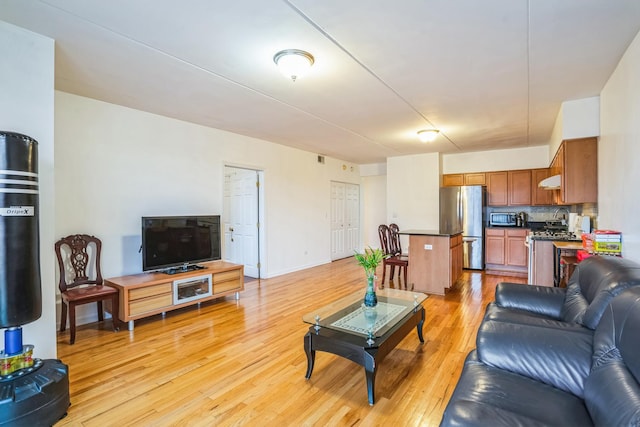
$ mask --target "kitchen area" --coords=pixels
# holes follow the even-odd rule
[[[575,265],[579,262],[578,253],[583,247],[582,234],[589,233],[597,227],[597,138],[581,138],[562,142],[549,168],[449,174],[442,175],[441,192],[450,192],[451,187],[463,189],[470,186],[479,186],[484,190],[483,207],[483,234],[469,237],[463,232],[463,255],[466,260],[482,251],[482,265],[465,263],[464,267],[468,269],[484,269],[485,273],[526,278],[528,283],[545,286],[564,286]],[[441,202],[441,216],[446,208]],[[471,247],[475,241],[476,248]]]

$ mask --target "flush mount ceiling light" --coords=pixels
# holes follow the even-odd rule
[[[437,137],[439,133],[439,130],[435,129],[429,129],[427,130],[421,130],[417,132],[419,140],[424,143],[431,142],[433,142]]]
[[[274,62],[285,76],[292,79],[295,82],[297,78],[301,77],[304,73],[310,69],[314,62],[314,56],[305,51],[296,49],[286,49],[276,53],[273,58]]]

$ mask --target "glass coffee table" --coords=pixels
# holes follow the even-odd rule
[[[429,297],[421,293],[386,288],[377,291],[378,305],[373,309],[364,308],[363,303],[365,289],[354,293],[303,316],[304,322],[311,324],[304,340],[304,346],[308,363],[306,379],[310,378],[313,370],[316,351],[328,352],[348,359],[364,367],[366,379],[369,405],[374,405],[374,389],[377,366],[388,353],[415,327],[420,341],[424,342],[422,330],[426,312],[421,304]]]

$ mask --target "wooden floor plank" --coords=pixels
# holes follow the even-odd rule
[[[303,348],[303,337],[309,327],[301,321],[304,314],[357,290],[365,290],[364,273],[353,257],[271,279],[249,282],[239,301],[230,297],[137,321],[134,331],[111,332],[110,321],[80,326],[74,346],[68,345],[68,332],[58,335],[58,356],[70,369],[71,408],[59,426],[230,426],[251,425],[298,426],[437,425],[458,378],[466,354],[474,347],[476,330],[497,283],[506,280],[523,283],[521,279],[485,275],[481,272],[465,271],[461,282],[444,296],[430,296],[426,303],[425,344],[420,344],[416,334],[409,334],[380,364],[376,379],[376,405],[368,405],[364,371],[361,366],[331,354],[318,352],[312,378],[305,380],[306,358]]]

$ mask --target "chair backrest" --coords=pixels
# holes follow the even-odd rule
[[[620,426],[638,425],[640,418],[640,338],[640,287],[633,287],[616,296],[606,308],[601,320],[594,333],[593,352],[591,371],[585,382],[584,396],[586,405],[595,425]]]
[[[640,285],[640,264],[624,258],[608,256],[592,256],[579,263],[569,281],[561,316],[564,321],[577,322],[590,329],[595,330],[605,310],[612,299],[626,289]]]
[[[393,255],[401,255],[402,251],[400,239],[399,229],[398,224],[392,223],[389,225],[390,241],[390,249]]]
[[[62,238],[55,243],[55,251],[58,262],[60,278],[59,281],[59,290],[64,293],[67,289],[83,285],[102,285],[103,281],[100,267],[101,241],[96,237],[84,234],[76,234]]]
[[[385,224],[381,224],[378,228],[378,232],[380,241],[380,246],[385,255],[393,255],[391,250],[390,235],[389,227]]]

